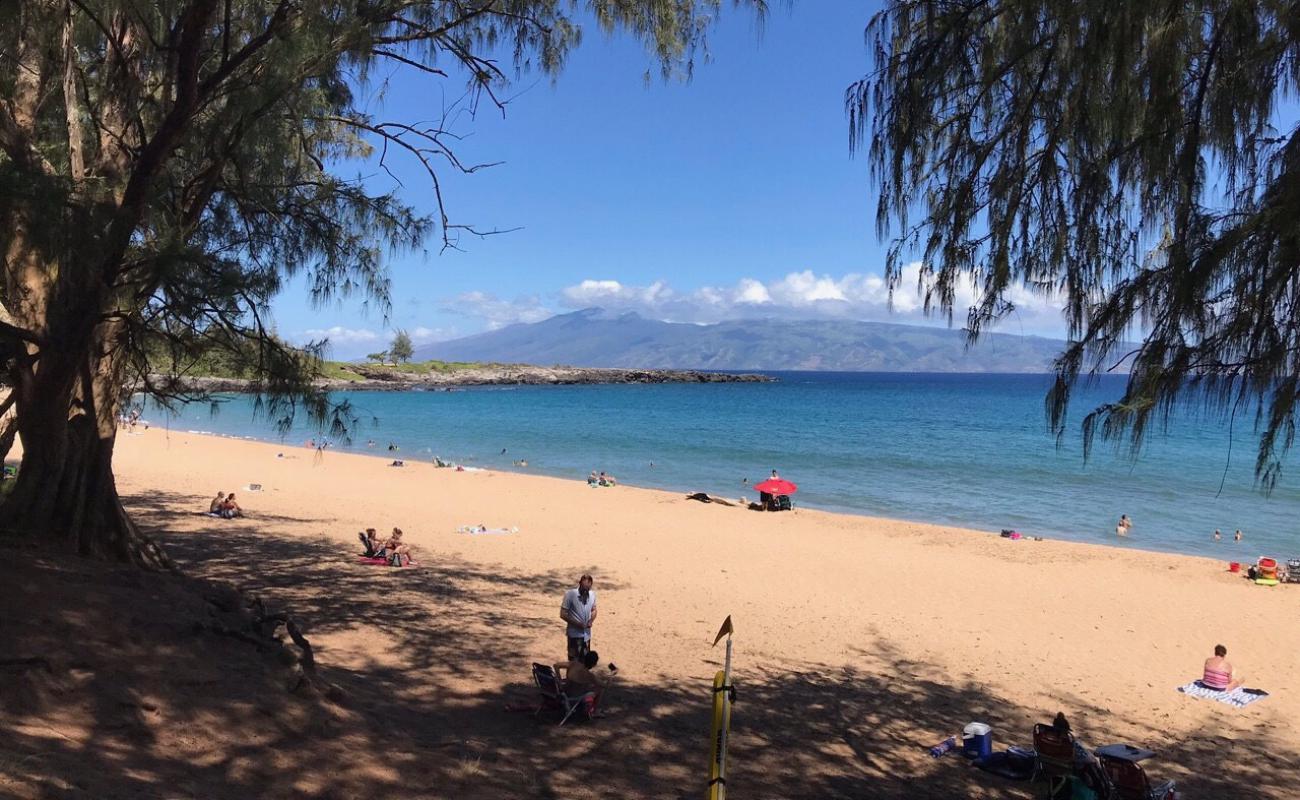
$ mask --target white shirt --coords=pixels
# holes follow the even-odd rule
[[[590,622],[596,607],[596,593],[594,589],[588,592],[587,600],[584,604],[576,587],[566,592],[563,599],[561,609],[567,612],[570,619],[578,621],[582,625],[576,626],[571,622],[567,626],[566,635],[571,638],[581,637],[590,639],[590,629],[585,626]]]

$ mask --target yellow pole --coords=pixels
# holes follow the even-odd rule
[[[711,753],[708,792],[708,800],[726,800],[727,745],[729,734],[732,698],[734,693],[734,688],[731,681],[732,637],[733,630],[730,616],[728,616],[715,639],[714,646],[725,635],[727,639],[726,644],[726,656],[723,670],[716,673],[713,683],[712,696],[713,712],[711,738]]]

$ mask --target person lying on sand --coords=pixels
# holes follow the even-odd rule
[[[1208,688],[1220,691],[1232,691],[1239,687],[1243,684],[1243,679],[1235,670],[1233,666],[1226,658],[1226,647],[1220,644],[1214,647],[1214,655],[1206,660],[1201,684]]]
[[[216,516],[220,516],[223,504],[225,500],[226,496],[223,492],[218,492],[210,504],[209,514]]]
[[[235,493],[230,493],[220,507],[219,513],[221,517],[228,519],[242,517],[242,509],[235,500]]]

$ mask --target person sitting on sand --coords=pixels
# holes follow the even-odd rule
[[[403,533],[400,528],[394,527],[390,536],[383,544],[376,557],[386,558],[391,566],[405,566],[410,564],[410,547],[402,541]]]
[[[608,475],[602,471],[599,475],[599,485],[603,486],[612,487],[617,485],[617,482],[613,475]]]
[[[221,517],[228,519],[242,517],[242,509],[235,500],[235,493],[230,493],[221,505],[219,513]]]
[[[1215,646],[1213,656],[1207,659],[1204,666],[1203,677],[1200,682],[1204,687],[1218,691],[1230,692],[1241,686],[1243,682],[1242,678],[1236,672],[1233,666],[1226,658],[1227,651],[1225,646],[1220,644]]]
[[[226,496],[223,492],[218,492],[210,504],[209,514],[215,516],[219,516]]]
[[[596,471],[594,469],[589,475],[587,481],[588,485],[594,487],[600,485],[598,476]]]

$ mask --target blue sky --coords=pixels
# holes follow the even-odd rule
[[[294,284],[273,303],[279,331],[298,341],[329,335],[334,357],[351,358],[384,348],[394,327],[408,328],[420,342],[459,336],[590,306],[625,309],[664,319],[699,322],[764,314],[817,315],[828,301],[853,318],[920,322],[923,318],[912,297],[895,297],[895,312],[887,311],[881,276],[885,249],[874,233],[875,199],[864,158],[849,159],[843,91],[870,68],[863,31],[876,3],[820,2],[791,9],[775,4],[760,34],[750,14],[726,7],[710,38],[711,62],[698,64],[691,82],[644,81],[652,62],[640,44],[625,37],[607,38],[592,27],[556,82],[525,76],[514,85],[505,118],[487,104],[456,119],[462,161],[503,163],[468,176],[445,174],[444,195],[452,221],[517,231],[485,239],[461,238],[462,251],[420,254],[391,260],[393,309],[387,322],[354,299],[314,309],[302,285]],[[438,119],[462,85],[399,73],[389,79],[382,102],[394,118]],[[1028,302],[1007,332],[1056,333],[1062,328],[1054,308]],[[413,164],[393,162],[405,198],[421,209],[433,209],[432,190]]]

